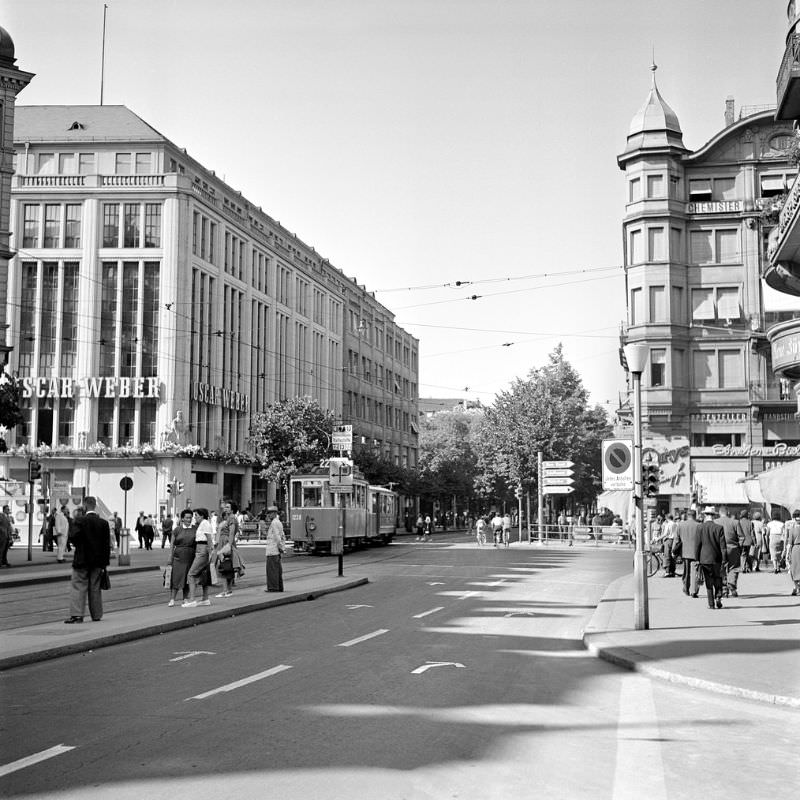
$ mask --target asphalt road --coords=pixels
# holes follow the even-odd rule
[[[700,790],[731,800],[755,800],[796,789],[800,714],[656,683],[596,660],[583,650],[579,635],[609,582],[630,568],[630,552],[599,549],[477,549],[461,536],[462,546],[399,544],[361,555],[360,572],[369,574],[372,583],[351,591],[1,673],[4,733],[1,764],[15,766],[6,776],[0,766],[0,795],[45,798],[311,798],[615,798],[696,798]],[[13,762],[32,757],[43,759],[22,767]]]

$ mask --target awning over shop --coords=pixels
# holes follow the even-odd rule
[[[755,477],[747,478],[742,481],[745,493],[752,504],[763,504],[767,502],[764,496],[757,476]]]
[[[619,515],[622,520],[626,522],[630,519],[631,515],[632,493],[630,490],[614,490],[604,492],[598,496],[597,501],[598,508],[607,508],[615,514]]]
[[[759,474],[757,478],[765,503],[784,506],[790,511],[800,507],[800,460],[795,460],[785,465]]]
[[[745,472],[707,472],[695,471],[694,476],[694,481],[704,489],[704,503],[717,505],[727,503],[741,505],[746,505],[750,502],[744,488],[744,484],[739,481],[745,477]]]

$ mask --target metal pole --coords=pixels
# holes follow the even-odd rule
[[[632,372],[634,395],[634,492],[636,506],[635,517],[635,536],[636,542],[634,560],[634,622],[636,630],[649,629],[648,590],[646,568],[646,555],[644,547],[644,539],[642,505],[642,432],[641,403],[641,372]]]
[[[519,485],[518,500],[518,523],[519,527],[518,532],[518,543],[521,543],[522,539],[523,517],[523,502],[522,497],[523,497],[521,484]]]
[[[105,57],[106,22],[107,10],[108,6],[104,3],[103,18],[103,30],[102,37],[101,60],[100,100],[100,105],[103,106],[104,92],[104,79]]]
[[[537,454],[537,468],[538,502],[538,540],[541,545],[542,543],[543,532],[544,526],[544,510],[543,506],[544,502],[543,483],[543,453],[540,449]]]
[[[32,562],[32,545],[33,527],[34,505],[34,481],[30,479],[29,485],[28,524],[28,545],[27,560]]]

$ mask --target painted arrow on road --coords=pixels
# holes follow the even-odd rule
[[[178,651],[174,654],[178,657],[170,659],[170,662],[175,662],[193,657],[199,655],[203,654],[208,655],[215,655],[215,652],[207,651]]]
[[[465,665],[455,662],[429,662],[424,665],[417,668],[410,673],[413,674],[421,674],[430,669],[436,668],[437,667],[450,666],[458,668],[465,668]]]

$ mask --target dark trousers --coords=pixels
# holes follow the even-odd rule
[[[665,565],[664,566],[665,574],[675,576],[675,558],[672,553],[672,540],[669,539],[665,541],[663,548],[663,552]]]
[[[102,592],[100,588],[100,582],[102,574],[104,568],[73,568],[71,581],[70,604],[70,616],[85,617],[88,594],[88,606],[90,615],[93,620],[101,620],[103,612]]]
[[[266,558],[266,582],[268,591],[283,592],[284,590],[282,570],[281,556],[279,555],[268,555]]]
[[[721,564],[701,564],[700,567],[703,573],[705,582],[709,607],[714,607],[715,600],[722,598],[722,585]]]
[[[697,567],[694,559],[688,559],[684,557],[683,562],[683,574],[682,576],[683,586],[685,593],[693,595],[698,593],[697,576]]]

